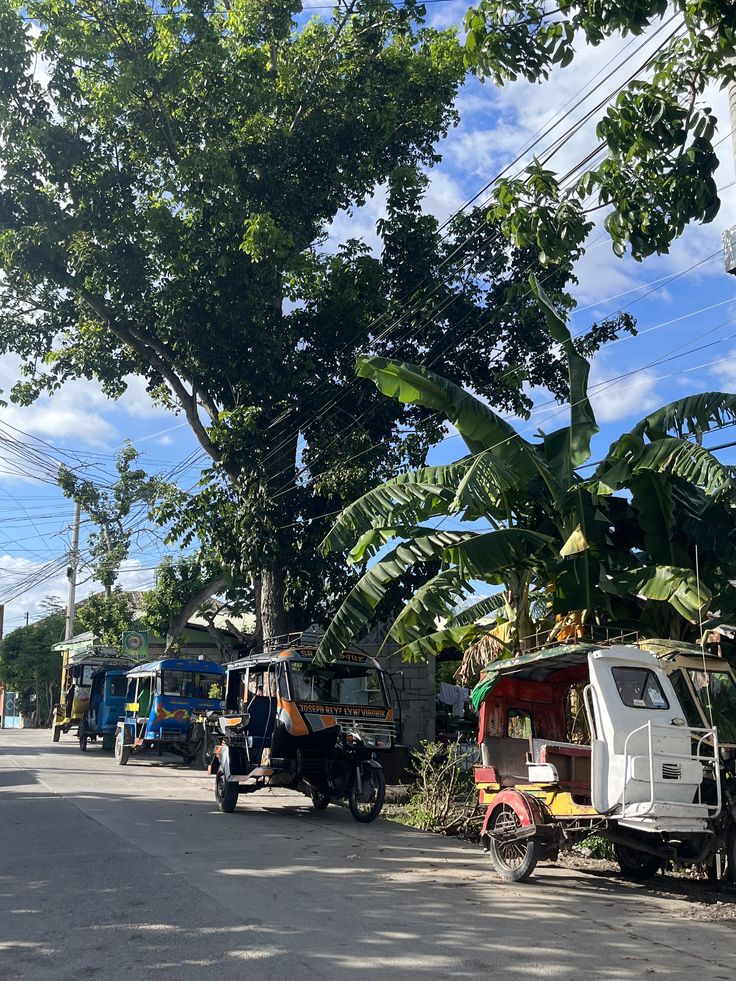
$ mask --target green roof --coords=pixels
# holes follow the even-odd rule
[[[501,676],[516,675],[525,680],[544,681],[553,672],[578,665],[587,660],[587,654],[601,646],[588,642],[580,642],[573,644],[563,644],[543,649],[511,659],[500,659],[489,663],[482,671],[480,680],[471,693],[471,700],[477,711],[482,701]]]

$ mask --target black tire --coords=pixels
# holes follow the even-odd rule
[[[119,729],[116,735],[114,749],[115,760],[118,765],[127,765],[131,752],[131,748],[124,745],[124,735],[122,729]]]
[[[80,750],[85,753],[87,749],[88,740],[88,736],[87,727],[84,721],[81,721],[79,725],[78,735]]]
[[[533,872],[541,856],[541,842],[535,837],[513,840],[503,840],[492,835],[489,839],[489,855],[494,869],[501,878],[510,882],[521,882],[527,880]],[[488,830],[492,832],[510,834],[522,826],[514,809],[509,804],[502,804],[492,815]]]
[[[385,798],[385,778],[382,767],[361,763],[363,791],[359,797],[355,784],[352,789],[349,796],[349,808],[354,819],[361,823],[370,823],[380,814]],[[369,784],[371,789],[366,789]]]
[[[62,726],[54,724],[52,732],[52,741],[55,743],[59,742],[62,730]]]
[[[224,813],[232,813],[235,809],[237,805],[239,793],[238,785],[227,780],[223,772],[219,771],[216,776],[215,783],[215,797],[220,811]]]
[[[310,794],[313,806],[315,810],[324,810],[329,806],[331,799],[329,795],[325,792],[312,788]]]
[[[736,882],[736,824],[732,823],[728,829],[726,837],[726,876],[729,882],[733,883]]]
[[[652,878],[660,869],[663,860],[656,856],[640,851],[635,848],[614,843],[613,848],[616,859],[623,875],[631,879],[639,881]]]

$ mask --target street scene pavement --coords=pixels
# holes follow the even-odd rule
[[[84,755],[70,735],[53,745],[48,731],[5,730],[0,741],[0,978],[47,979],[108,977],[301,979],[366,978],[643,978],[654,976],[731,979],[736,975],[736,933],[733,921],[694,918],[689,900],[663,897],[650,886],[632,886],[616,879],[542,864],[529,883],[506,885],[491,872],[486,855],[474,844],[418,832],[385,820],[360,826],[338,805],[317,813],[300,794],[263,792],[242,798],[234,815],[217,812],[210,778],[163,757],[134,760],[123,769],[93,744]]]

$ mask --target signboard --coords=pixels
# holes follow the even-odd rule
[[[122,639],[122,649],[123,653],[144,661],[148,654],[148,631],[129,630],[123,632]]]

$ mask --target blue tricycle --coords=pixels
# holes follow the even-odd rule
[[[93,675],[90,691],[89,706],[85,715],[79,722],[78,737],[81,751],[86,751],[89,741],[95,742],[100,738],[102,750],[113,750],[117,725],[124,713],[128,686],[127,668],[102,668]]]
[[[117,725],[114,750],[116,762],[120,765],[127,765],[131,754],[156,749],[161,753],[165,751],[181,756],[185,764],[190,764],[198,755],[199,744],[192,734],[192,718],[222,708],[224,670],[219,664],[203,659],[198,660],[167,658],[138,666],[127,673],[128,686],[124,714]]]

